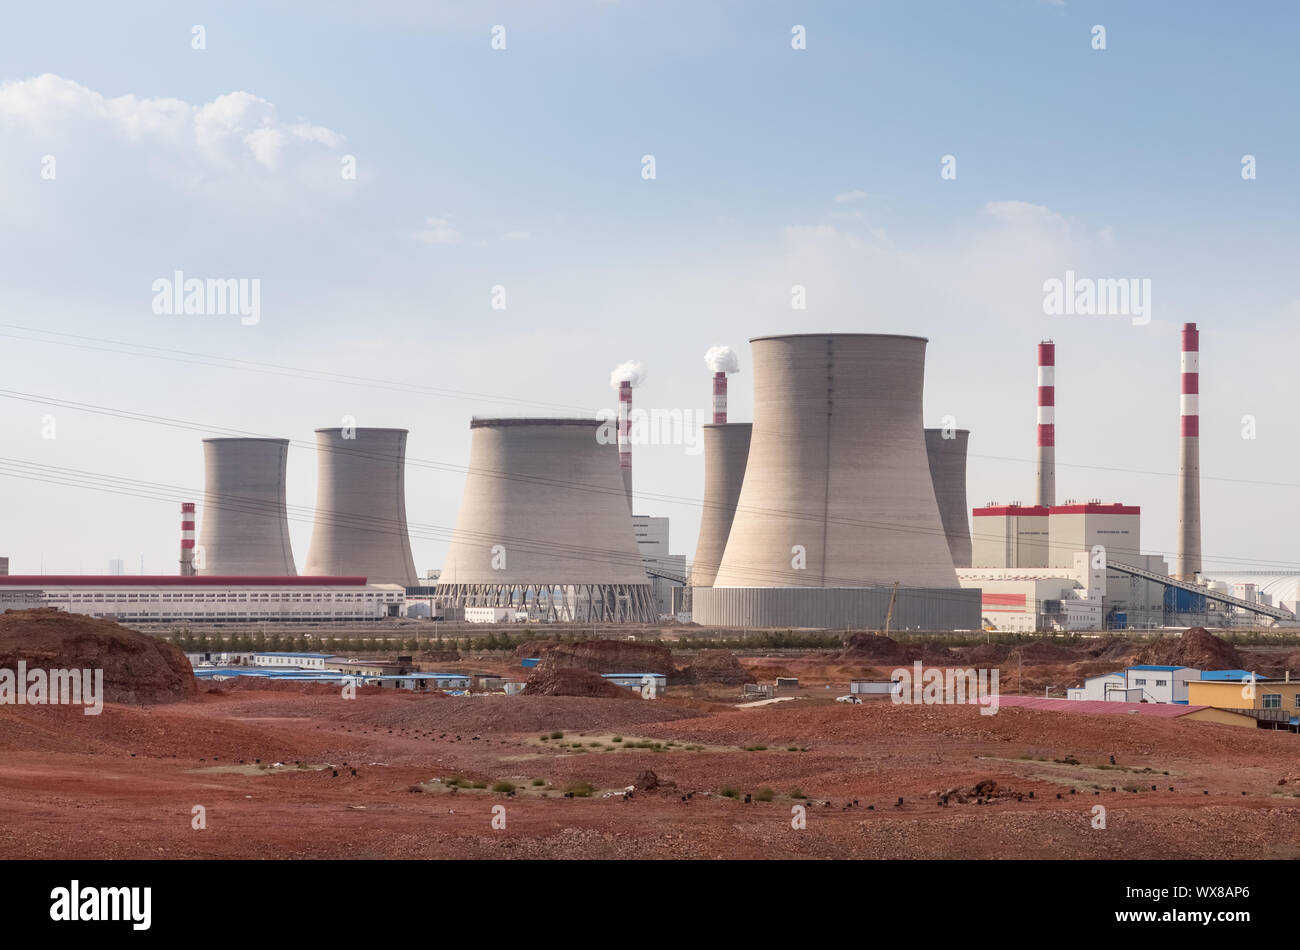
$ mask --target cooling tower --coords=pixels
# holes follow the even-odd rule
[[[251,438],[214,438],[204,440],[205,474],[202,527],[195,559],[197,575],[239,575],[296,576],[288,531],[286,501],[286,475],[288,440]]]
[[[334,576],[351,575],[368,577],[368,582],[415,586],[417,581],[407,528],[404,485],[405,451],[408,430],[379,428],[317,429],[317,499],[313,531],[304,572],[310,575]]]
[[[497,606],[526,610],[531,618],[546,620],[651,622],[656,619],[649,584],[635,538],[615,441],[602,436],[607,424],[593,419],[492,418],[471,420],[471,453],[463,499],[435,595],[442,604],[453,607]]]
[[[703,444],[705,468],[705,481],[700,530],[688,585],[692,587],[712,587],[727,542],[745,474],[751,438],[752,425],[747,423],[703,425]],[[726,374],[718,374],[724,381]]]
[[[894,583],[900,586],[893,614],[894,626],[931,629],[977,628],[980,620],[980,591],[960,589],[930,475],[922,419],[925,338],[869,334],[801,334],[753,338],[754,414],[751,444],[740,499],[713,587],[695,590],[693,620],[705,624],[753,626],[883,626]]]
[[[972,563],[972,544],[968,514],[966,487],[966,465],[969,430],[955,429],[925,429],[925,437],[929,468],[941,519],[953,563],[956,568],[970,568]]]

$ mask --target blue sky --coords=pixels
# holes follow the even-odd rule
[[[1031,499],[1035,343],[1048,336],[1058,342],[1058,493],[1142,504],[1144,545],[1155,554],[1175,547],[1178,324],[1201,325],[1205,545],[1207,561],[1300,566],[1290,535],[1275,528],[1296,513],[1294,330],[1300,318],[1293,231],[1300,211],[1296,46],[1300,16],[1293,4],[972,2],[826,3],[573,3],[37,4],[9,10],[0,49],[0,260],[5,324],[496,396],[515,409],[611,406],[608,369],[629,358],[647,365],[638,406],[705,409],[710,391],[701,356],[715,342],[738,348],[743,372],[732,380],[733,420],[749,419],[748,336],[821,329],[916,333],[930,337],[925,418],[971,427],[970,501]],[[412,457],[452,466],[413,471],[407,496],[420,569],[438,566],[458,501],[471,412],[501,411],[503,403],[305,380],[72,347],[0,327],[5,389],[296,439],[353,413],[361,423],[410,427]],[[170,571],[176,555],[173,504],[3,477],[0,489],[19,500],[0,523],[0,545],[20,570],[101,570],[114,555]],[[202,462],[197,433],[0,398],[5,457],[199,489]],[[1069,269],[1084,275],[1152,279],[1154,320],[1043,315],[1041,282]],[[149,283],[179,269],[190,275],[261,279],[262,321],[154,315]],[[682,500],[640,506],[673,517],[673,549],[692,553],[703,464],[678,446],[646,446],[637,456],[637,488]],[[311,451],[293,450],[289,501],[310,507],[314,493]],[[260,128],[278,137],[279,148],[255,153],[244,136]],[[790,310],[790,285],[808,287],[808,310]],[[295,552],[303,560],[311,526],[294,524]],[[507,310],[488,307],[492,286],[507,287]],[[792,25],[807,27],[807,50],[791,50]],[[342,155],[356,156],[357,180],[337,174]],[[41,439],[41,419],[54,411],[59,437]],[[655,155],[657,179],[641,179],[641,155]],[[1257,156],[1258,179],[1240,177],[1244,154]],[[940,159],[956,156],[957,179],[940,179]],[[493,25],[506,26],[507,49],[490,49]],[[1092,25],[1106,26],[1107,49],[1091,48]],[[42,156],[57,158],[57,178],[40,178]],[[1257,418],[1257,439],[1240,438],[1245,414]],[[205,26],[206,49],[191,49],[192,25]]]

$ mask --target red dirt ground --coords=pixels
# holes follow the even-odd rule
[[[349,701],[332,689],[261,690],[241,687],[159,707],[107,704],[99,717],[59,707],[0,707],[0,842],[9,857],[497,858],[1048,857],[1300,858],[1300,736],[1201,723],[1004,708],[993,717],[973,708],[831,703],[835,690],[805,689],[796,700],[746,710],[675,697],[641,700],[541,696],[445,697],[366,689]],[[627,798],[603,795],[630,785],[647,769],[670,786]],[[988,778],[1001,788],[988,805],[966,795]],[[574,781],[595,786],[593,797],[561,797]],[[941,805],[939,793],[960,788],[969,802]],[[489,790],[500,779],[521,786],[514,798]],[[432,781],[454,777],[488,786],[480,791]],[[790,827],[794,805],[807,808],[807,828]],[[206,808],[207,830],[191,828],[194,805]],[[492,829],[493,805],[505,805],[507,828]],[[1095,805],[1106,806],[1107,829],[1091,827]],[[773,790],[772,802],[742,800],[762,787]]]

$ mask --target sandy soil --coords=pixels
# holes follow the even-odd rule
[[[1005,708],[991,717],[971,707],[909,707],[882,701],[838,705],[818,683],[794,701],[744,710],[696,699],[639,700],[537,696],[456,698],[370,690],[349,701],[328,689],[229,690],[163,706],[106,705],[101,717],[55,707],[0,707],[0,847],[8,857],[455,858],[1103,857],[1300,858],[1300,736],[1210,724]],[[647,769],[671,787],[605,796],[632,784]],[[594,786],[593,797],[563,797],[570,782]],[[992,779],[999,788],[989,797],[973,795],[974,784]],[[512,798],[490,788],[501,779],[521,786]],[[206,808],[206,831],[191,828],[195,805]],[[806,808],[806,829],[790,826],[795,805]],[[491,827],[496,805],[505,806],[506,829]],[[1095,805],[1106,808],[1106,829],[1092,827]],[[772,789],[772,801],[743,801],[763,788]],[[711,693],[739,702],[737,688]]]

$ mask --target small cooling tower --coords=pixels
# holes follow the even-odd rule
[[[925,438],[930,473],[949,550],[956,568],[969,568],[972,560],[972,545],[968,515],[966,487],[966,465],[969,430],[955,429],[925,429]]]
[[[688,585],[692,587],[712,587],[727,542],[745,474],[751,438],[752,425],[748,423],[724,423],[703,426],[703,440],[705,480],[700,530]]]
[[[201,531],[195,557],[196,575],[241,575],[296,576],[287,523],[286,482],[288,440],[256,438],[214,438],[204,440],[205,478]]]
[[[317,497],[313,531],[305,568],[307,575],[348,576],[367,576],[368,582],[414,586],[417,581],[408,533],[404,486],[406,429],[368,428],[329,428],[316,430],[317,450]]]

